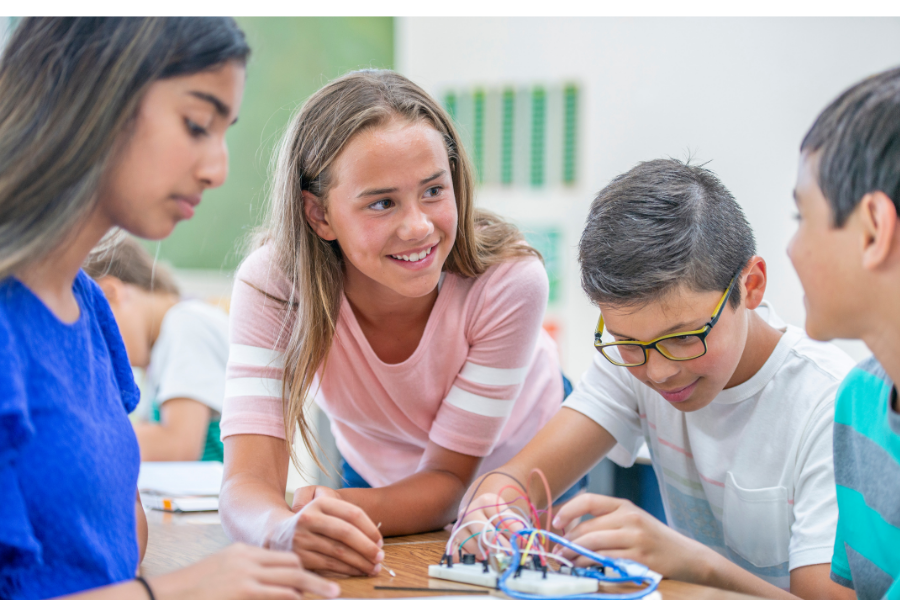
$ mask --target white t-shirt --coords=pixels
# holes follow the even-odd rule
[[[631,466],[644,441],[649,447],[669,525],[679,532],[710,547],[748,571],[784,589],[789,589],[789,571],[799,567],[831,562],[837,517],[837,509],[832,457],[832,429],[835,393],[840,382],[853,366],[853,361],[835,346],[810,340],[800,328],[785,325],[765,302],[756,310],[768,323],[784,333],[765,365],[748,381],[720,393],[708,406],[690,413],[681,412],[623,368],[613,365],[599,353],[564,406],[581,412],[609,431],[618,442],[608,457],[622,466]]]
[[[219,308],[198,300],[190,300],[177,303],[164,316],[159,335],[152,349],[147,376],[149,392],[159,406],[172,398],[189,398],[207,405],[213,412],[211,419],[216,422],[220,419],[225,389],[225,372],[228,356],[228,315]]]

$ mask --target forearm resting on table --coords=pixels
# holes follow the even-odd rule
[[[222,526],[228,536],[234,541],[239,541],[258,546],[281,550],[291,550],[277,535],[278,527],[295,515],[285,501],[285,493],[279,486],[273,487],[272,483],[247,472],[228,476],[224,481],[220,494],[220,513]]]
[[[790,593],[769,583],[738,566],[710,548],[703,556],[694,556],[693,576],[688,582],[775,600],[795,600],[799,598],[806,600],[852,600],[856,598],[855,592],[831,581],[829,576],[830,564],[820,564],[801,567],[792,570],[790,574]]]
[[[405,535],[440,529],[455,519],[458,505],[466,489],[466,483],[450,471],[422,470],[394,484],[379,488],[347,488],[338,490],[341,498],[362,508],[374,523],[381,523],[380,532],[385,536]]]

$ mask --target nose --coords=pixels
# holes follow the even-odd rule
[[[221,141],[211,144],[199,163],[196,175],[203,183],[206,188],[215,188],[220,186],[226,181],[228,173],[228,151],[224,136]]]
[[[401,224],[398,231],[398,236],[405,241],[413,241],[423,239],[429,236],[435,230],[432,222],[428,215],[422,210],[418,203],[411,203],[408,208],[404,211]]]
[[[649,379],[655,383],[664,383],[679,372],[679,367],[676,361],[672,361],[666,358],[655,349],[648,350],[647,361],[644,366],[646,370],[646,374]]]

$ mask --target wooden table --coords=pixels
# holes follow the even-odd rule
[[[385,555],[384,564],[397,574],[392,578],[384,567],[378,577],[335,579],[342,587],[342,598],[398,598],[414,596],[429,596],[427,592],[408,592],[392,590],[375,590],[375,586],[400,586],[424,588],[452,588],[462,590],[476,590],[504,597],[498,593],[475,586],[428,578],[427,565],[439,563],[449,534],[444,531],[385,539],[384,547]],[[230,542],[221,527],[217,513],[173,514],[148,509],[149,543],[142,567],[144,577],[157,576],[191,564],[227,546]],[[754,597],[701,586],[664,579],[659,588],[664,600],[749,600]],[[460,600],[465,600],[466,594],[459,594]]]

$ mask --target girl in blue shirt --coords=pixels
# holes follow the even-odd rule
[[[153,240],[167,237],[179,220],[191,218],[204,190],[223,184],[227,171],[225,131],[235,122],[243,91],[248,46],[233,19],[42,18],[23,20],[5,50],[0,67],[0,507],[0,598],[34,599],[76,594],[78,599],[300,598],[303,590],[330,597],[337,595],[338,587],[302,570],[297,555],[236,545],[189,568],[147,581],[134,579],[147,542],[147,527],[136,489],[139,461],[138,446],[127,416],[139,399],[122,341],[103,293],[79,268],[93,248],[116,227]]]

